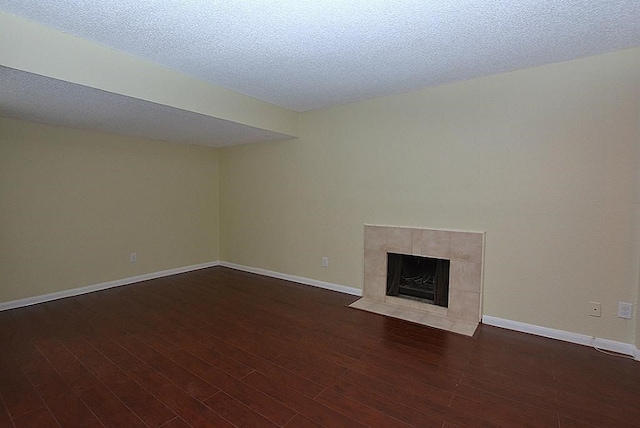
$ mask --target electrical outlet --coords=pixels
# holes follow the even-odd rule
[[[591,307],[590,312],[590,316],[599,317],[601,316],[601,303],[599,302],[590,302]]]
[[[322,257],[322,266],[324,267],[328,267],[329,263],[328,257]]]
[[[619,302],[618,305],[618,313],[617,315],[619,318],[630,319],[632,318],[632,313],[633,303]]]
[[[130,253],[130,263],[136,263],[137,261],[137,253],[133,252],[135,253]]]

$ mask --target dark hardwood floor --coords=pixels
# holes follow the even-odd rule
[[[487,326],[480,326],[473,339],[345,307],[357,297],[217,267],[0,313],[0,427],[146,427],[277,427],[409,427],[640,427],[640,364],[584,347]]]

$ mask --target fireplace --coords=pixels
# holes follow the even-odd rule
[[[444,307],[448,307],[449,281],[449,270],[450,264],[449,260],[392,253],[387,253],[387,282],[386,295],[411,299]]]
[[[484,264],[485,232],[430,229],[406,227],[373,225],[364,225],[364,263],[363,298],[351,304],[352,307],[471,336],[478,325],[482,312],[482,287]],[[434,295],[430,296],[430,286],[421,291],[407,290],[414,287],[403,287],[402,294],[398,284],[398,296],[387,292],[387,275],[390,268],[390,254],[392,259],[397,256],[409,257],[409,270],[412,270],[411,263],[416,260],[423,264],[425,259],[435,259],[437,271],[437,260],[448,263],[448,267],[442,262],[440,270],[448,273],[448,292],[439,292],[437,299],[435,293],[436,281],[434,277]],[[431,282],[428,274],[421,281]],[[440,300],[446,295],[446,304]]]

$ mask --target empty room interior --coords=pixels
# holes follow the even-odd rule
[[[640,427],[640,140],[640,3],[635,0],[583,1],[430,0],[265,2],[261,1],[0,1],[0,427],[228,427]]]

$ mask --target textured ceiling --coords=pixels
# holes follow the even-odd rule
[[[305,111],[418,89],[476,77],[640,46],[640,0],[154,0],[0,0],[0,10],[168,67],[216,85],[296,111]],[[0,115],[38,122],[173,141],[219,146],[289,138],[285,135],[4,67],[0,69]]]
[[[153,0],[0,0],[0,9],[164,65],[210,82],[293,110],[302,111],[371,98],[506,71],[577,58],[640,45],[640,0],[255,0]]]
[[[99,131],[169,141],[218,147],[257,142],[263,142],[286,139],[291,137],[281,134],[170,107],[132,98],[0,66],[0,116],[59,126]]]

